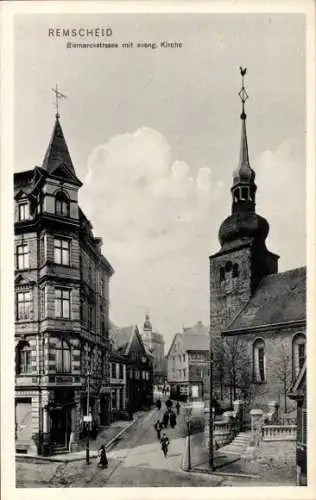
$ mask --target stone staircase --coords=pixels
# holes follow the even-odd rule
[[[51,454],[54,455],[61,455],[69,452],[68,448],[63,445],[64,444],[56,443],[52,443],[51,450]]]
[[[219,451],[221,452],[225,452],[238,455],[241,455],[246,452],[250,442],[251,432],[249,431],[247,432],[240,432],[231,443],[220,448]]]

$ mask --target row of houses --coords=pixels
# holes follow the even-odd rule
[[[109,322],[109,298],[110,280],[115,270],[101,252],[102,239],[94,236],[91,224],[79,206],[78,193],[82,185],[76,174],[57,113],[51,139],[41,166],[14,174],[15,232],[15,435],[17,452],[30,452],[49,453],[71,444],[74,449],[79,442],[85,418],[91,418],[96,425],[108,425],[113,419],[151,404],[153,391],[153,370],[156,351],[153,345],[146,346],[136,326],[117,328]],[[150,340],[147,316],[145,324],[145,341]]]

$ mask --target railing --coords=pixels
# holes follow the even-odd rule
[[[296,441],[297,425],[264,425],[262,428],[262,435],[263,441]]]

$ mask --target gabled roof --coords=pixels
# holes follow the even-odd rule
[[[208,333],[203,335],[189,333],[189,334],[184,333],[183,336],[183,350],[188,351],[200,350],[205,350],[209,351],[210,347],[210,338]]]
[[[186,334],[209,335],[209,327],[204,325],[202,321],[198,321],[196,324],[191,327],[184,327],[183,329],[185,336]]]
[[[246,305],[225,330],[223,335],[243,330],[268,325],[292,322],[306,319],[306,267],[301,267],[281,273],[268,275],[260,283],[254,294]]]
[[[83,185],[82,184],[77,177],[64,136],[58,115],[57,114],[55,124],[51,138],[41,167],[51,175],[55,175],[59,177],[67,178],[79,185]]]
[[[168,352],[166,356],[166,358],[168,358],[172,350],[176,340],[180,337],[181,341],[182,339],[182,335],[181,333],[177,333],[175,334],[174,335],[174,336],[170,346]]]
[[[136,335],[139,341],[147,355],[152,356],[146,349],[138,329],[137,325],[132,325],[124,327],[118,327],[111,323],[110,326],[110,337],[113,339],[116,350],[121,353],[127,355],[131,346],[134,336]]]

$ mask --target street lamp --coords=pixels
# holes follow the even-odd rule
[[[213,431],[214,424],[213,407],[213,354],[212,343],[211,341],[210,348],[210,397],[209,420],[209,463],[211,470],[215,470],[214,458],[214,454]]]
[[[190,417],[191,419],[191,414],[192,408],[189,406],[188,405],[185,409],[185,420],[187,424],[187,464],[188,462],[187,469],[188,471],[191,470],[191,442],[190,438],[191,432],[191,422]]]
[[[90,416],[89,411],[90,401],[90,382],[91,372],[89,369],[87,372],[87,404],[86,413],[87,431],[86,450],[86,464],[89,465],[90,461],[89,456],[90,436]]]

